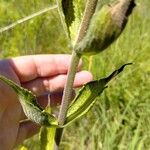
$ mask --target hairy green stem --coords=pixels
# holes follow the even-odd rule
[[[72,89],[74,80],[77,67],[79,62],[80,56],[77,55],[76,52],[73,51],[72,56],[71,64],[69,69],[66,83],[64,90],[64,92],[61,105],[60,110],[61,114],[60,112],[58,117],[59,123],[59,125],[63,125],[65,120],[66,115],[69,103],[72,97]]]
[[[80,56],[74,51],[73,50],[71,64],[68,72],[66,84],[64,90],[64,92],[61,105],[59,114],[58,119],[59,125],[63,125],[65,121],[67,110],[72,97],[72,89],[75,76],[77,68],[80,58]],[[61,140],[61,136],[63,131],[62,129],[57,129],[56,131],[55,140],[56,144],[55,149],[57,150],[59,146]]]
[[[73,84],[76,72],[77,67],[81,56],[79,55],[73,50],[72,54],[72,58],[70,67],[67,75],[67,79],[66,84],[64,90],[64,92],[60,109],[58,119],[59,125],[63,125],[65,121],[66,116],[68,107],[72,97],[72,92]],[[91,20],[93,14],[94,14],[97,3],[98,0],[87,0],[87,1],[83,17],[79,30],[75,44],[75,45],[83,39],[85,35]],[[55,144],[55,150],[57,150],[59,149],[59,145],[61,140],[63,129],[57,129],[55,137],[56,146]]]
[[[76,44],[82,40],[86,34],[88,28],[90,23],[90,21],[95,11],[95,10],[97,3],[98,0],[87,0],[87,1],[83,17],[80,27],[77,37]]]

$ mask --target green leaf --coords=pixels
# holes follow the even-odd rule
[[[40,138],[41,146],[41,150],[53,150],[54,145],[55,141],[54,141],[56,129],[55,127],[41,127],[40,132]]]
[[[86,34],[82,41],[77,44],[75,48],[76,52],[80,54],[87,55],[97,54],[98,53],[104,50],[109,46],[117,39],[124,29],[126,25],[129,15],[131,14],[133,9],[135,5],[134,0],[121,0],[116,3],[112,5],[104,5],[100,10],[98,7],[90,22],[90,24]]]
[[[18,147],[18,150],[28,150],[28,148],[22,145],[19,149]]]
[[[73,44],[74,44],[79,28],[83,14],[84,9],[85,5],[85,0],[56,0],[58,1],[59,9],[62,21],[64,27],[66,32],[67,32],[69,38],[71,39],[72,43]]]
[[[46,112],[37,104],[35,95],[34,95],[29,91],[28,90],[21,87],[12,81],[3,76],[0,75],[0,80],[1,80],[9,86],[15,91],[18,96],[20,102],[22,106],[24,112],[27,117],[31,120],[38,124],[46,126],[57,126],[58,123],[56,118],[52,115]]]
[[[40,130],[40,138],[41,150],[53,150],[55,141],[54,141],[56,129],[56,127],[50,127],[42,126]],[[46,112],[51,114],[51,110],[50,105],[48,105],[45,110]]]
[[[66,120],[65,122],[65,126],[69,124],[71,122],[77,119],[87,113],[92,107],[95,103],[97,99],[98,95],[99,97],[100,95],[106,87],[107,83],[117,75],[121,72],[122,72],[125,66],[130,64],[132,63],[127,63],[129,64],[125,64],[117,70],[115,70],[112,74],[105,78],[98,80],[93,81],[88,83],[80,90],[78,94],[73,101],[68,109],[67,114]]]

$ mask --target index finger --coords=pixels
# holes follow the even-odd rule
[[[37,78],[38,77],[48,77],[60,74],[66,74],[68,70],[70,63],[71,59],[71,55],[61,54],[58,54],[54,55],[37,55],[23,56],[10,59],[9,60],[11,66],[19,78],[21,82],[24,82],[32,80]],[[81,66],[81,62],[80,61],[78,68],[79,70]]]

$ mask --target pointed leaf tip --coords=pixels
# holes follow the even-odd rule
[[[127,65],[131,65],[133,63],[127,63],[123,65],[118,69],[116,70],[112,73],[106,78],[105,77],[106,82],[108,82],[113,78],[123,71],[124,69]]]

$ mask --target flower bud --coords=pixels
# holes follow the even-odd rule
[[[113,5],[112,6],[108,5],[103,6],[101,9],[96,11],[91,20],[90,23],[89,27],[85,36],[82,41],[78,43],[75,47],[75,51],[80,54],[85,54],[87,55],[96,54],[102,51],[108,47],[111,43],[117,39],[122,32],[127,22],[128,17],[132,12],[133,9],[135,5],[134,0],[120,0],[120,1]]]

